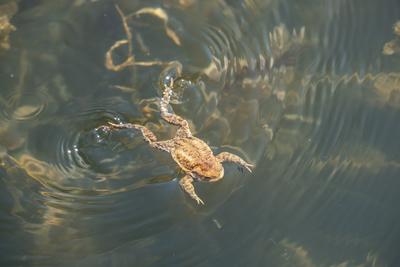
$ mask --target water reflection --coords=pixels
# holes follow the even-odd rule
[[[396,23],[400,18],[400,7],[397,1],[295,1],[173,1],[40,1],[8,0],[0,4],[0,16],[7,28],[0,28],[0,156],[0,261],[3,266],[132,266],[397,266],[400,228],[398,212],[399,142],[399,54],[383,55],[385,43],[398,39]],[[161,140],[170,139],[177,129],[161,121],[159,102],[162,92],[160,81],[166,65],[174,60],[182,64],[182,77],[178,78],[172,105],[175,112],[188,120],[194,135],[206,141],[217,152],[224,150],[246,157],[257,165],[254,175],[243,176],[228,164],[224,180],[214,184],[196,184],[197,192],[207,200],[205,207],[199,207],[186,198],[178,185],[179,170],[168,155],[149,148],[137,133],[126,131],[109,134],[96,127],[111,121],[131,122],[146,126]],[[127,60],[129,64],[119,69],[107,68],[107,51],[117,42],[122,40],[122,45],[115,47],[109,57],[115,66]]]

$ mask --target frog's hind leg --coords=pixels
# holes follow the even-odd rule
[[[115,124],[110,122],[107,124],[109,124],[111,128],[128,129],[132,129],[139,130],[141,133],[144,139],[151,147],[168,152],[170,152],[171,144],[172,143],[167,140],[168,141],[157,141],[155,134],[145,127],[141,125],[128,123],[122,124]]]
[[[234,154],[227,152],[223,152],[219,154],[215,157],[221,162],[228,161],[228,162],[237,163],[235,164],[239,165],[239,170],[243,171],[243,168],[245,168],[250,172],[252,172],[251,168],[255,166],[251,164],[250,164],[245,161],[240,157]]]
[[[192,136],[191,132],[190,131],[189,125],[187,121],[181,117],[168,111],[168,106],[169,104],[172,91],[171,87],[167,86],[164,91],[163,94],[160,104],[161,117],[166,121],[169,123],[180,127],[178,130],[177,135],[180,137],[188,137]]]
[[[203,204],[204,206],[204,203],[198,196],[195,191],[193,184],[193,178],[189,175],[185,175],[179,182],[180,185],[185,192],[188,193],[191,198],[195,200],[198,204]]]

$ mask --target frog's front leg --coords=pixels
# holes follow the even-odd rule
[[[109,122],[107,123],[111,126],[103,126],[101,127],[106,128],[113,129],[111,128],[126,129],[132,129],[139,130],[141,133],[144,139],[151,147],[162,150],[168,152],[170,152],[171,143],[167,140],[168,141],[157,141],[155,134],[145,127],[141,125],[128,123],[120,124],[116,124]]]
[[[185,192],[188,193],[191,198],[195,200],[198,204],[203,204],[204,206],[204,203],[198,196],[195,191],[193,184],[193,178],[189,175],[185,175],[179,182],[180,185]]]
[[[178,126],[180,126],[180,128],[177,133],[180,137],[189,137],[192,135],[190,131],[189,125],[187,121],[181,117],[168,111],[168,106],[169,104],[172,91],[171,87],[167,86],[163,92],[163,96],[160,103],[160,107],[161,117],[166,121],[171,124]]]
[[[216,157],[221,163],[225,161],[226,161],[238,164],[240,168],[245,168],[250,172],[252,172],[251,168],[255,166],[251,164],[250,164],[245,161],[240,157],[234,154],[227,152],[223,152],[219,154]],[[241,171],[244,169],[240,169]]]

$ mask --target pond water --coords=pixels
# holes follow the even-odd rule
[[[396,0],[322,0],[223,0],[219,1],[183,0],[148,1],[122,0],[2,0],[0,4],[0,195],[0,266],[341,266],[400,266],[400,139],[400,23],[400,3]],[[171,107],[175,113],[188,120],[193,134],[207,143],[215,153],[226,151],[237,154],[255,165],[252,173],[238,171],[233,164],[225,163],[225,178],[215,183],[193,183],[205,205],[198,205],[181,190],[178,180],[184,175],[168,153],[150,148],[137,131],[119,130],[108,132],[99,127],[108,123],[129,122],[146,126],[161,140],[172,139],[177,128],[161,120],[159,103],[163,83],[170,73],[166,69],[170,62],[182,63],[182,71],[174,84]]]

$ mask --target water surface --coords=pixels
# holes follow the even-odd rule
[[[400,54],[384,55],[384,44],[397,38],[392,27],[400,18],[400,4],[393,0],[321,1],[307,0],[295,1],[273,0],[213,1],[180,0],[154,1],[63,0],[53,1],[0,1],[10,9],[2,9],[16,30],[9,33],[10,48],[0,50],[0,259],[2,266],[363,266],[400,266],[400,218],[397,204],[400,200]],[[166,63],[179,61],[183,67],[172,105],[173,111],[188,120],[194,134],[208,143],[215,152],[226,151],[235,153],[257,165],[252,174],[238,172],[235,165],[225,164],[225,178],[217,183],[196,183],[195,187],[206,205],[199,206],[182,192],[178,183],[183,174],[168,154],[151,149],[135,131],[118,131],[111,134],[96,128],[110,121],[139,123],[151,129],[160,140],[171,138],[177,129],[160,119],[159,102]],[[106,53],[115,42],[130,40],[112,53],[115,65],[124,62],[131,52],[137,64],[115,71],[105,66]],[[126,18],[131,39],[124,28],[118,8]]]

